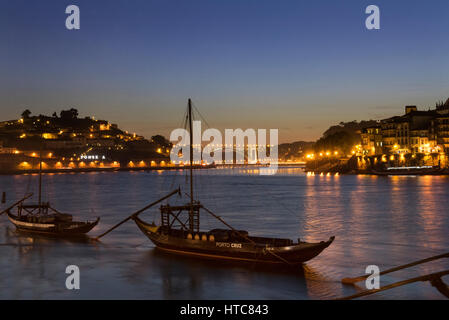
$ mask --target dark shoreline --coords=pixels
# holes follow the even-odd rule
[[[157,166],[155,167],[138,167],[128,168],[114,167],[92,168],[87,167],[85,168],[61,169],[48,169],[42,170],[42,174],[62,174],[66,173],[69,174],[99,172],[119,172],[142,171],[175,170],[183,170],[191,168],[187,166],[182,167],[166,166]],[[39,169],[33,169],[31,170],[0,170],[0,175],[20,175],[35,174],[39,174]],[[209,169],[215,167],[209,166],[194,166],[193,169]]]
[[[354,170],[346,172],[330,171],[321,171],[307,170],[306,168],[305,172],[311,172],[317,175],[321,174],[325,175],[328,173],[332,175],[338,174],[341,175],[360,175],[383,176],[449,176],[449,170],[443,170],[436,172],[403,172],[399,173],[389,172],[375,172],[367,170]]]
[[[191,168],[188,166],[153,166],[149,167],[97,167],[93,168],[89,167],[82,168],[60,169],[43,169],[42,172],[44,174],[72,174],[81,173],[104,172],[129,172],[138,171],[181,170],[185,170]],[[265,165],[257,164],[235,164],[231,165],[225,164],[219,165],[194,165],[193,168],[195,170],[210,169],[219,168],[252,167],[261,167]],[[21,170],[0,170],[0,176],[11,175],[18,175],[39,174],[39,169]]]

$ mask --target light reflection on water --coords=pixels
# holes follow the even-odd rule
[[[195,181],[197,193],[204,204],[237,228],[247,230],[256,235],[267,235],[312,241],[326,240],[334,234],[336,241],[318,257],[306,264],[303,270],[295,271],[261,268],[250,265],[243,267],[233,264],[199,261],[156,253],[152,244],[131,221],[108,235],[99,244],[48,239],[17,234],[5,216],[0,217],[0,298],[61,299],[93,299],[97,298],[152,299],[327,299],[355,293],[355,288],[340,285],[341,278],[362,275],[367,265],[375,264],[384,269],[448,251],[449,216],[447,210],[449,203],[449,178],[432,176],[417,177],[335,176],[306,175],[298,168],[282,168],[276,176],[259,176],[256,168],[197,170]],[[180,185],[185,188],[187,180],[183,171],[67,174],[46,175],[44,194],[58,210],[74,214],[83,220],[102,216],[101,224],[90,233],[97,236],[125,217]],[[441,295],[427,283],[419,283],[373,296],[382,299],[440,299]],[[0,176],[0,191],[6,191],[9,204],[35,186],[37,176]],[[449,261],[441,261],[420,266],[382,277],[381,285],[448,268]],[[81,290],[76,292],[65,290],[65,266],[75,264],[81,268]],[[203,215],[201,223],[204,229],[221,227],[217,222]],[[158,222],[157,210],[141,215],[145,220]],[[174,198],[174,202],[186,201]]]

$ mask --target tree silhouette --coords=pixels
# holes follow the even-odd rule
[[[78,110],[73,108],[69,109],[71,110],[62,110],[60,113],[60,115],[61,119],[66,120],[72,120],[77,119],[78,115]]]
[[[30,117],[31,113],[32,112],[28,109],[24,110],[26,111],[23,111],[21,115],[23,119],[28,119]]]
[[[161,135],[154,135],[156,136],[152,136],[152,141],[157,145],[163,147],[171,147],[172,144],[163,136]]]

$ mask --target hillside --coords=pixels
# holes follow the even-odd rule
[[[68,157],[84,155],[101,155],[116,160],[125,161],[132,158],[167,158],[172,144],[161,136],[154,136],[150,141],[136,134],[121,130],[116,124],[112,124],[105,120],[98,120],[91,117],[80,118],[77,110],[72,108],[68,110],[62,110],[58,116],[55,112],[52,116],[40,115],[34,117],[29,109],[23,112],[20,119],[0,122],[0,143],[3,147],[20,151],[36,151],[41,148],[47,151],[51,151],[56,157]]]

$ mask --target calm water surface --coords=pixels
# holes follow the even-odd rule
[[[357,288],[340,285],[341,278],[362,275],[368,265],[374,264],[383,269],[449,251],[449,177],[306,176],[301,169],[282,168],[276,176],[259,176],[257,169],[224,169],[198,170],[195,184],[201,201],[236,228],[245,229],[256,235],[269,235],[309,241],[327,240],[332,235],[336,236],[335,242],[319,256],[297,271],[259,269],[251,265],[243,266],[194,260],[155,252],[154,246],[131,221],[105,237],[97,244],[48,239],[19,235],[4,215],[0,217],[0,298],[9,299],[330,299],[355,293]],[[98,235],[125,217],[180,185],[186,187],[185,173],[181,171],[161,172],[65,174],[45,176],[44,196],[60,211],[71,213],[84,220],[101,216],[101,223],[89,234]],[[418,283],[372,296],[378,299],[442,299],[441,295],[427,283]],[[0,191],[6,191],[9,204],[27,192],[36,190],[37,176],[0,176]],[[449,268],[449,260],[419,266],[381,278],[381,285]],[[65,267],[73,264],[79,266],[81,271],[81,290],[71,291],[65,289]],[[204,229],[222,227],[204,214],[201,222]],[[140,216],[148,221],[159,221],[156,208]],[[174,197],[173,203],[181,203],[187,200]]]

